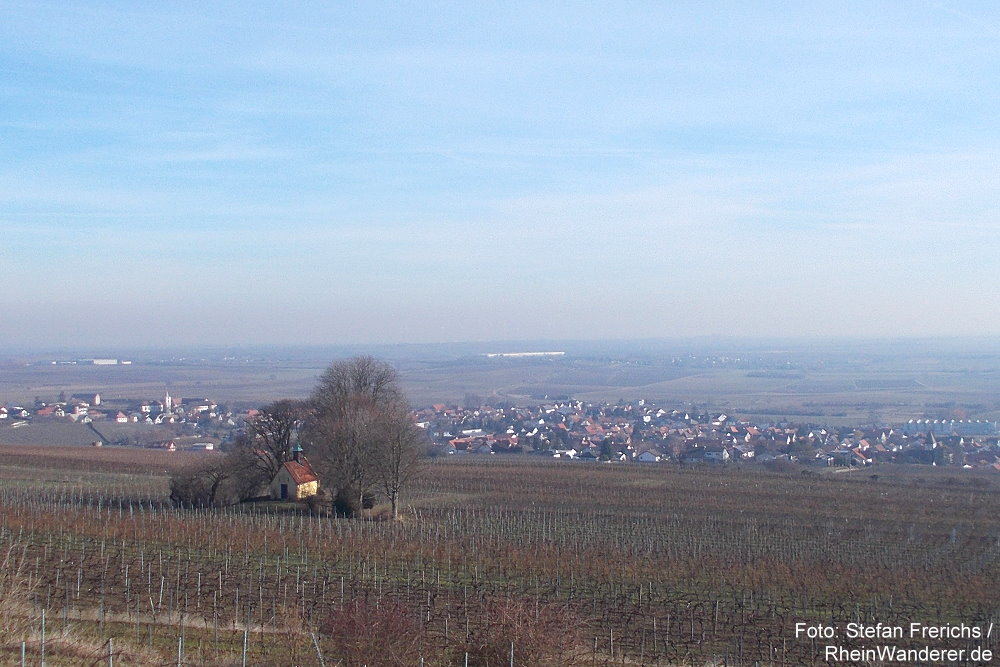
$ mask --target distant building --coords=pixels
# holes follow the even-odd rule
[[[645,450],[636,457],[636,461],[647,463],[655,463],[660,461],[664,458],[662,452],[655,450]]]
[[[79,394],[74,394],[70,397],[72,401],[80,401],[92,406],[99,406],[101,403],[101,397],[99,393],[77,393]]]

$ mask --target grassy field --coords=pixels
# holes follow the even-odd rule
[[[783,473],[736,469],[537,462],[514,458],[431,461],[400,523],[310,517],[294,505],[248,504],[222,510],[177,510],[164,503],[168,473],[189,462],[179,453],[139,450],[0,447],[0,552],[7,553],[20,577],[1,591],[3,663],[14,662],[23,640],[34,664],[41,656],[41,611],[46,611],[46,665],[101,664],[110,640],[121,664],[199,664],[240,664],[245,640],[249,664],[396,664],[455,665],[508,665],[512,645],[515,664],[734,664],[823,664],[821,643],[795,636],[795,623],[967,624],[985,628],[999,618],[1000,494],[994,477],[912,466],[865,472]],[[995,638],[900,642],[909,645],[997,648]],[[866,643],[841,638],[846,647]]]

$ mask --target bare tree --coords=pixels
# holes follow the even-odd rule
[[[392,366],[369,355],[365,355],[346,360],[337,361],[330,365],[320,378],[319,382],[312,395],[312,400],[315,409],[323,413],[336,415],[340,411],[355,405],[367,403],[373,406],[403,402],[403,395],[400,387],[398,374]]]
[[[379,486],[390,502],[393,518],[398,519],[399,500],[402,490],[421,472],[426,445],[426,433],[413,422],[408,411],[402,406],[391,406],[383,411],[380,427],[378,451],[374,461],[374,467]]]
[[[283,399],[262,407],[254,417],[249,420],[246,436],[238,440],[234,449],[259,472],[259,477],[266,482],[274,478],[285,462],[292,459],[292,447],[297,431],[308,412],[308,407],[304,402],[287,399]]]
[[[357,501],[356,508],[361,510],[376,481],[373,459],[378,447],[378,409],[368,401],[349,398],[343,405],[338,404],[334,410],[316,412],[307,432],[311,461],[315,470],[331,492],[331,497],[352,496]]]
[[[333,497],[349,494],[356,500],[357,509],[363,507],[367,496],[376,488],[386,492],[395,514],[401,489],[416,475],[417,465],[411,461],[412,444],[417,442],[399,383],[398,373],[391,366],[370,356],[362,356],[351,359],[334,362],[323,374],[311,397],[311,415],[304,433],[312,463]]]
[[[171,502],[180,507],[206,507],[226,505],[237,502],[239,498],[233,484],[233,471],[227,464],[228,457],[212,457],[208,460],[172,475],[169,485]]]

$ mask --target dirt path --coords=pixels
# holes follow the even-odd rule
[[[209,618],[197,615],[176,613],[136,613],[106,612],[102,616],[105,623],[132,624],[179,627],[198,629],[212,629],[216,627],[223,632],[242,632],[248,630],[252,634],[275,635],[309,635],[308,630],[303,627],[273,626],[257,623],[250,626],[233,620],[224,621],[220,619],[217,625]],[[46,619],[55,620],[101,622],[102,614],[98,608],[73,608],[66,610],[46,609]]]

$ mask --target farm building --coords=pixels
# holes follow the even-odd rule
[[[269,486],[269,494],[272,499],[285,500],[301,500],[317,494],[319,490],[319,480],[312,467],[306,459],[301,454],[301,449],[297,446],[293,453],[293,460],[284,463],[272,480]]]

